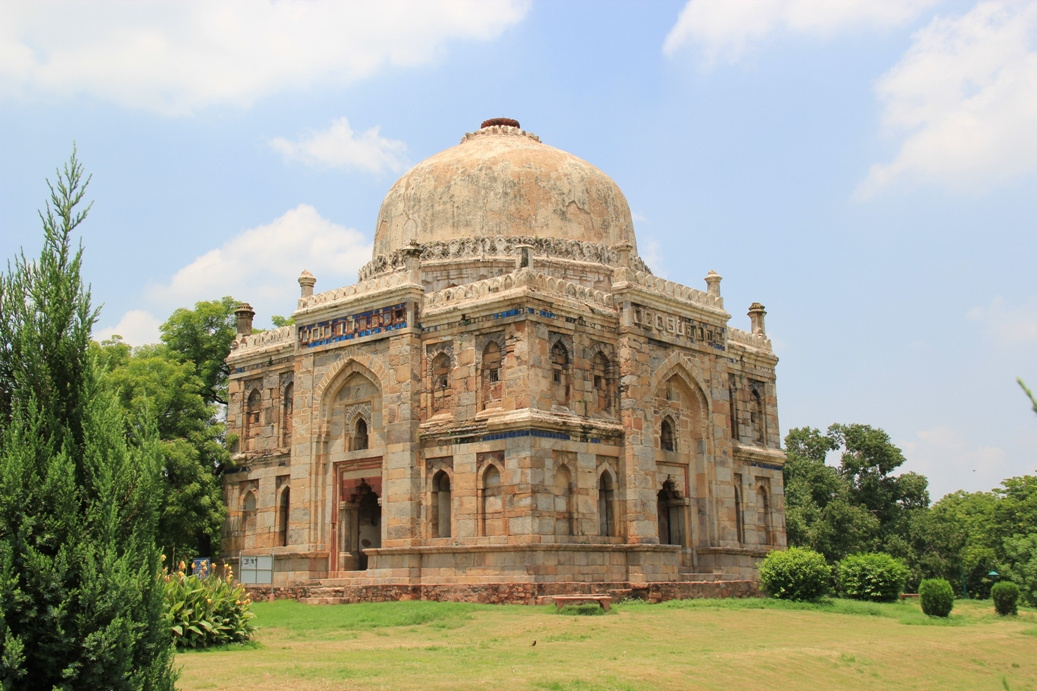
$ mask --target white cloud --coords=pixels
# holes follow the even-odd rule
[[[1037,6],[1034,2],[1010,1],[980,3],[965,15],[951,18],[938,17],[914,36],[913,45],[896,66],[880,79],[875,89],[884,106],[883,121],[888,132],[906,136],[893,162],[873,165],[857,192],[858,198],[867,199],[880,190],[905,179],[943,185],[960,192],[981,193],[1007,181],[1037,172],[1037,35]]]
[[[1006,452],[998,446],[972,446],[962,432],[947,425],[941,425],[916,433],[916,439],[902,444],[902,448],[907,461],[902,469],[919,473],[928,477],[930,488],[930,497],[934,501],[946,494],[961,489],[968,491],[987,491],[999,485],[1002,479],[1013,474]]]
[[[243,231],[220,247],[209,251],[175,273],[168,283],[149,286],[148,300],[166,311],[227,294],[246,301],[258,309],[294,311],[294,298],[299,295],[298,276],[304,268],[325,281],[324,288],[319,282],[317,290],[326,290],[353,282],[359,268],[371,258],[372,246],[358,231],[338,225],[324,218],[311,206],[302,204],[268,224]]]
[[[401,172],[409,165],[405,156],[407,148],[405,142],[381,137],[378,125],[358,134],[352,129],[346,117],[334,121],[328,129],[320,131],[310,131],[306,137],[294,142],[283,138],[276,138],[270,141],[270,145],[284,156],[285,160],[295,160],[310,166],[320,168],[353,168],[380,175],[388,171]]]
[[[1037,344],[1037,296],[1032,296],[1024,303],[1010,306],[1002,296],[995,296],[988,306],[972,308],[967,316],[972,319],[983,322],[993,338],[999,342],[1008,344],[1027,343]]]
[[[665,39],[663,50],[669,57],[688,46],[700,48],[708,65],[721,61],[734,62],[741,58],[750,46],[775,33],[796,33],[825,38],[864,27],[882,30],[904,25],[939,0],[841,0],[835,1],[792,0],[689,0],[680,13],[677,22]]]
[[[386,65],[415,66],[438,58],[450,40],[490,40],[524,18],[528,8],[527,0],[442,0],[434,3],[391,0],[358,3],[333,0],[184,0],[176,2],[42,1],[0,3],[0,93],[10,97],[60,97],[83,92],[129,107],[182,116],[214,104],[251,105],[255,100],[284,89],[316,85],[343,85],[369,76]]]
[[[666,279],[668,275],[664,262],[664,255],[660,243],[654,239],[648,238],[641,241],[638,254],[648,267],[652,270],[653,274]]]
[[[153,343],[158,343],[160,339],[160,328],[162,321],[145,310],[132,310],[125,313],[116,325],[99,329],[92,334],[92,338],[99,342],[110,338],[115,335],[121,336],[123,341],[131,345],[136,346]]]

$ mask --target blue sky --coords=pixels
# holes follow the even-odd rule
[[[102,310],[97,337],[118,333],[136,345],[156,339],[158,325],[177,307],[229,294],[254,305],[259,325],[293,310],[302,268],[318,276],[317,291],[349,284],[370,256],[374,222],[383,194],[406,168],[454,144],[488,117],[513,117],[547,143],[569,151],[606,171],[624,190],[634,214],[640,252],[656,274],[697,288],[714,268],[734,326],[748,329],[747,305],[760,300],[768,309],[768,330],[778,354],[779,417],[783,428],[859,422],[885,428],[909,458],[905,468],[927,474],[934,500],[950,490],[989,490],[1006,477],[1037,472],[1037,422],[1014,378],[1037,381],[1037,2],[911,0],[690,0],[642,2],[478,0],[449,2],[19,2],[0,3],[0,255],[36,254],[45,184],[75,145],[92,179],[93,209],[83,231],[87,279]]]

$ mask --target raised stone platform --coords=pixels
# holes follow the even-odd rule
[[[473,602],[487,604],[517,604],[538,605],[550,602],[554,596],[575,595],[587,592],[587,584],[582,582],[529,583],[431,584],[414,585],[404,584],[383,584],[371,585],[349,584],[339,578],[314,583],[279,587],[249,586],[248,590],[254,600],[276,599],[293,599],[311,604],[345,604],[410,600]],[[595,584],[595,591],[611,596],[614,601],[638,599],[656,602],[675,599],[750,597],[761,597],[757,582],[752,580],[712,580],[647,583],[616,582]]]

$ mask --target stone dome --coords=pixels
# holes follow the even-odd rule
[[[391,188],[382,203],[376,226],[373,255],[389,254],[412,243],[447,242],[468,237],[535,237],[585,241],[610,246],[628,244],[637,249],[629,205],[617,184],[598,168],[566,152],[542,143],[537,136],[520,129],[518,122],[501,118],[484,122],[480,130],[465,135],[460,144],[428,158],[403,175]]]

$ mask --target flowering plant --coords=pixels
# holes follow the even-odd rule
[[[166,572],[160,577],[164,580],[168,624],[178,648],[198,648],[250,640],[254,630],[252,620],[255,616],[250,610],[252,600],[242,584],[234,583],[231,567],[215,568],[211,574],[207,573],[204,564],[199,574],[187,574],[185,565],[182,561],[175,572]]]

